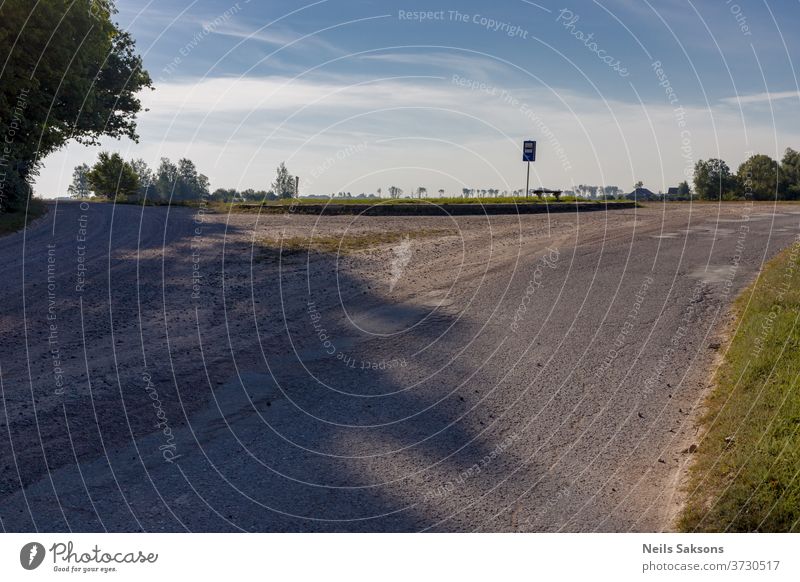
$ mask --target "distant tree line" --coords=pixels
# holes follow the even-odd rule
[[[210,193],[209,178],[198,172],[194,162],[184,157],[175,164],[169,158],[162,158],[157,169],[153,172],[142,159],[126,161],[117,153],[102,152],[93,166],[83,165],[76,167],[69,190],[71,196],[81,198],[93,194],[103,198],[119,200],[147,200],[153,202],[179,202],[205,199],[220,202],[263,202],[296,197],[296,178],[290,174],[283,162],[277,167],[275,179],[269,190],[242,190],[219,188]],[[780,163],[763,154],[753,155],[740,165],[735,174],[722,159],[699,160],[694,167],[694,193],[686,180],[658,197],[673,200],[689,200],[693,197],[706,200],[731,200],[749,198],[756,200],[800,200],[800,153],[788,147]],[[611,199],[624,197],[625,193],[617,186],[598,186],[581,184],[563,193],[568,196]],[[463,198],[525,196],[524,189],[512,190],[461,188]],[[429,192],[425,186],[419,186],[411,190],[410,197],[425,198]],[[330,198],[374,197],[374,193],[353,196],[350,192],[331,193]],[[386,189],[391,198],[403,198],[403,189],[393,185]],[[445,197],[445,189],[438,189],[438,197]],[[639,180],[634,186],[634,191],[644,186]],[[381,197],[382,189],[377,188],[377,196]]]
[[[125,160],[117,153],[101,152],[95,164],[91,167],[85,164],[77,166],[73,173],[73,180],[68,190],[72,197],[83,198],[93,193],[98,197],[120,201],[139,200],[148,200],[154,202],[197,200],[209,196],[209,179],[198,172],[194,162],[186,158],[181,158],[176,165],[167,157],[162,158],[157,169],[153,172],[144,160],[138,159],[129,161]]]
[[[605,198],[612,199],[620,197],[624,194],[621,188],[617,186],[600,186],[580,184],[574,188],[573,194],[577,196],[594,199],[597,198]]]
[[[179,202],[202,200],[224,202],[260,202],[294,197],[296,182],[283,163],[277,168],[275,181],[269,191],[248,189],[242,191],[220,188],[211,193],[209,179],[198,171],[194,162],[187,158],[182,158],[175,164],[168,157],[161,158],[158,168],[153,172],[143,159],[126,161],[117,153],[101,152],[96,163],[91,167],[84,163],[74,168],[72,184],[68,188],[69,195],[76,198],[85,198],[93,194],[101,198],[120,201]]]
[[[695,164],[693,180],[695,196],[705,200],[731,200],[749,198],[756,200],[800,200],[800,153],[788,147],[780,163],[765,154],[755,154],[742,163],[734,174],[723,160],[714,158],[707,160],[700,160]]]
[[[329,195],[312,195],[306,196],[307,198],[326,199],[340,198],[353,199],[366,199],[379,198],[373,193],[362,193],[354,195],[350,192],[341,191],[337,193],[332,193]]]

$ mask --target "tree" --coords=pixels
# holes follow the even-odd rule
[[[418,187],[416,190],[417,198],[421,199],[423,197],[427,194],[427,189],[424,187]]]
[[[621,192],[619,186],[603,186],[600,190],[606,199],[613,199],[618,196]]]
[[[167,158],[163,157],[155,175],[155,191],[157,198],[163,201],[170,200],[172,196],[178,180],[178,167]]]
[[[793,200],[800,198],[800,152],[796,151],[791,148],[787,148],[781,163],[781,169],[783,198]]]
[[[438,194],[440,198],[445,196],[445,190],[443,189],[439,189],[438,192]]]
[[[179,159],[177,170],[177,180],[173,199],[180,201],[201,199],[209,196],[209,181],[206,176],[199,174],[194,163],[187,158]]]
[[[272,185],[272,190],[276,193],[279,198],[287,199],[295,196],[295,183],[294,179],[287,169],[283,161],[276,170],[276,178]]]
[[[681,197],[686,197],[690,196],[691,192],[688,182],[684,180],[684,181],[680,182],[677,188],[677,194]]]
[[[378,197],[381,197],[382,193],[382,188],[378,187],[380,188],[377,188],[377,193]]]
[[[130,162],[140,181],[144,185],[150,185],[153,183],[154,179],[153,173],[147,164],[143,159],[135,159]]]
[[[101,152],[96,163],[87,175],[91,189],[99,196],[113,199],[117,196],[125,197],[134,196],[139,192],[139,179],[131,164],[123,160],[118,153]]]
[[[752,156],[738,167],[737,178],[740,194],[746,196],[751,195],[756,200],[774,200],[778,197],[781,183],[780,176],[780,169],[778,163],[767,155],[757,154]]]
[[[75,167],[73,174],[73,179],[72,183],[68,188],[68,192],[71,197],[79,199],[83,199],[89,197],[91,190],[88,175],[90,171],[90,167],[86,164],[82,164]]]
[[[142,106],[136,95],[142,88],[151,87],[151,79],[143,67],[130,34],[119,29],[111,20],[116,11],[113,0],[54,0],[32,3],[27,0],[6,0],[0,3],[0,57],[4,64],[0,69],[0,134],[9,139],[2,154],[6,178],[0,182],[0,212],[17,207],[24,202],[29,192],[28,181],[36,174],[42,159],[74,139],[83,144],[97,144],[101,136],[136,138],[136,116]]]
[[[136,159],[130,162],[131,166],[134,170],[139,180],[139,198],[143,200],[147,198],[149,192],[154,186],[154,176],[149,167],[143,159]]]
[[[394,186],[390,186],[388,190],[389,192],[390,198],[395,199],[399,198],[403,193],[403,191],[401,188]]]
[[[638,189],[643,187],[643,181],[639,180],[641,181],[637,181],[634,186],[634,190]]]
[[[728,194],[735,188],[736,180],[727,164],[722,159],[711,159],[706,161],[702,160],[698,160],[695,165],[693,179],[696,193],[701,199],[710,200],[717,200]]]

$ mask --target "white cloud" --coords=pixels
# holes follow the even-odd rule
[[[434,88],[418,83],[410,83],[407,78],[399,77],[392,79],[366,80],[311,80],[300,78],[270,76],[266,77],[257,77],[189,79],[158,84],[155,91],[142,95],[143,105],[162,116],[171,117],[187,113],[206,113],[262,111],[284,111],[295,110],[304,105],[318,103],[327,108],[370,108],[425,100],[446,103],[447,96]]]
[[[735,105],[742,104],[757,104],[790,99],[800,99],[800,92],[796,91],[784,91],[780,92],[764,92],[755,94],[734,96],[725,98],[721,100],[724,103]]]
[[[318,35],[304,35],[285,28],[271,27],[263,27],[259,29],[248,28],[234,23],[228,23],[224,25],[213,29],[214,34],[242,39],[248,41],[260,42],[277,47],[291,46],[297,48],[318,50],[322,49],[333,54],[342,54],[343,52],[340,48],[322,38]]]
[[[467,54],[461,54],[449,52],[428,52],[424,54],[417,52],[382,52],[359,55],[359,59],[364,61],[414,66],[418,71],[420,67],[432,67],[442,69],[449,74],[456,72],[468,72],[472,76],[490,76],[507,75],[511,69],[508,64],[489,57],[471,53]]]

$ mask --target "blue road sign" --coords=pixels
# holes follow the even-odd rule
[[[536,157],[536,141],[529,140],[524,142],[523,151],[523,162],[534,162]]]

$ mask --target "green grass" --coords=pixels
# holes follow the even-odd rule
[[[220,213],[249,213],[277,211],[283,212],[288,207],[300,205],[359,205],[363,206],[384,205],[398,205],[427,203],[439,205],[450,204],[552,204],[557,202],[568,203],[585,203],[604,202],[600,200],[594,201],[568,196],[562,196],[558,199],[552,196],[540,198],[532,194],[530,198],[520,197],[474,198],[454,197],[432,198],[401,198],[397,199],[381,198],[315,198],[285,199],[261,202],[224,202],[209,200],[164,201],[148,199],[144,204],[148,206],[179,206],[196,208],[201,206],[210,211]],[[137,198],[118,197],[115,202],[119,204],[129,204],[142,205],[143,201]],[[631,201],[625,200],[608,200],[607,204],[612,204]],[[113,202],[109,200],[98,200],[98,202]]]
[[[687,503],[678,525],[683,531],[800,532],[800,240],[793,245],[769,263],[755,284],[745,291],[735,302],[738,327],[716,377],[716,386],[707,401],[707,411],[703,419],[706,434],[700,444],[689,478]]]
[[[399,243],[406,239],[415,239],[448,236],[457,234],[456,230],[436,229],[421,229],[410,231],[379,231],[367,233],[347,233],[340,235],[313,235],[309,237],[287,237],[280,240],[272,240],[266,239],[261,241],[262,252],[261,258],[269,260],[278,258],[281,251],[284,260],[291,257],[304,256],[308,254],[341,254],[345,255],[386,245]]]
[[[471,198],[455,197],[433,198],[401,198],[397,199],[379,198],[366,199],[350,198],[323,198],[311,199],[307,198],[278,200],[266,202],[262,204],[257,202],[249,203],[212,203],[208,205],[229,211],[250,210],[262,207],[282,207],[296,205],[323,205],[328,204],[343,205],[366,205],[370,206],[380,204],[387,205],[427,203],[438,204],[487,204],[514,203],[518,204],[529,203],[580,202],[594,202],[567,196],[563,196],[557,201],[553,196],[539,199],[536,195],[528,198],[522,197]],[[607,203],[611,204],[628,201],[614,200]]]
[[[31,198],[27,213],[24,208],[17,211],[5,213],[0,213],[0,236],[7,235],[18,231],[22,229],[29,223],[47,212],[47,205],[41,200],[37,198]]]
[[[283,200],[267,203],[267,205],[289,205],[293,202],[303,204],[358,204],[362,205],[385,204],[412,204],[423,203],[446,204],[467,204],[526,203],[543,203],[546,199],[541,199],[536,196],[527,197],[497,197],[475,198],[453,197],[421,198],[400,198],[396,199],[380,198],[367,198],[363,199],[353,198],[345,198],[315,199],[301,198],[297,200]],[[569,202],[576,201],[574,197],[562,196],[561,201]],[[556,202],[554,197],[547,197],[547,202]]]

